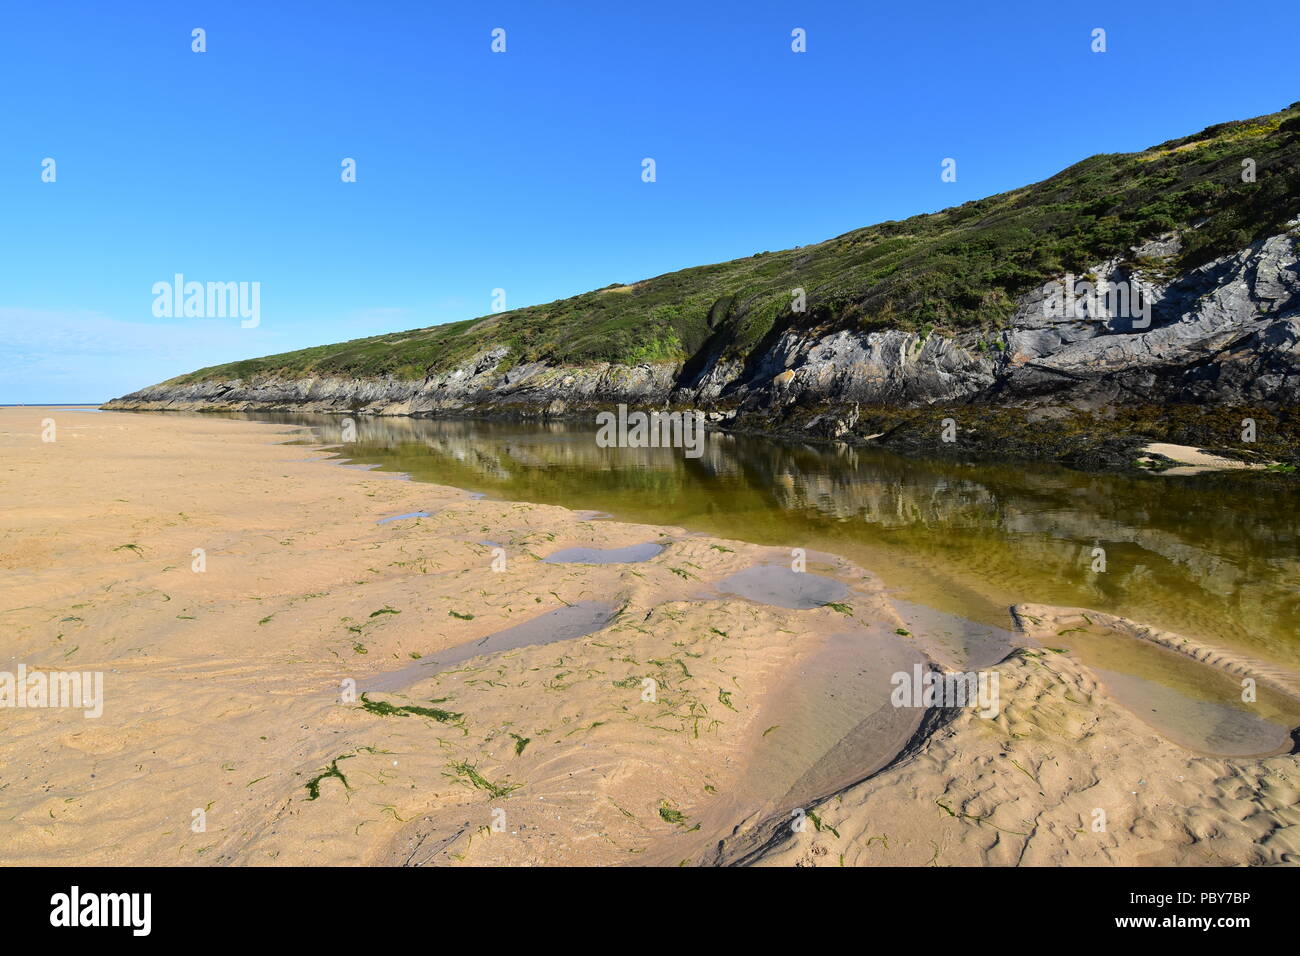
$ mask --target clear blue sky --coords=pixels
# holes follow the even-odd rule
[[[1044,178],[1089,154],[1137,149],[1223,121],[1270,112],[1300,98],[1294,19],[1282,12],[1203,2],[741,3],[492,3],[374,2],[67,3],[49,0],[0,8],[0,402],[99,401],[206,364],[486,314],[497,286],[514,308],[690,266],[821,240],[873,222],[934,210]],[[260,281],[261,325],[245,330],[232,318],[155,319],[151,287],[178,272],[195,281]],[[958,159],[958,182],[940,182],[940,161]],[[358,182],[340,182],[342,158],[358,160]],[[1092,28],[1107,29],[1107,53],[1090,52]],[[809,52],[792,54],[790,32],[805,28]],[[490,31],[506,29],[507,53],[490,52]],[[190,52],[194,27],[207,30],[207,53]],[[657,183],[641,182],[642,158],[657,162]],[[45,157],[57,161],[57,182],[40,182]]]

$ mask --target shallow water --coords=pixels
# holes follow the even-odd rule
[[[619,548],[603,549],[580,547],[563,549],[543,558],[546,563],[610,564],[637,563],[648,561],[663,551],[664,546],[656,542],[647,542]]]
[[[367,679],[361,688],[363,692],[391,693],[399,691],[448,667],[478,657],[523,647],[541,645],[578,638],[595,632],[606,626],[616,614],[615,606],[597,601],[584,601],[548,612],[501,631],[429,655],[410,665]]]
[[[1262,682],[1255,688],[1255,700],[1243,701],[1243,680],[1162,646],[1119,633],[1098,624],[1081,627],[1064,627],[1047,642],[1046,652],[1067,651],[1088,666],[1116,702],[1164,736],[1194,751],[1221,756],[1248,756],[1288,752],[1292,747],[1290,729],[1300,725],[1300,702]]]
[[[673,526],[764,544],[839,553],[874,572],[907,601],[992,627],[1009,628],[1008,606],[1024,602],[1095,608],[1250,653],[1264,659],[1300,668],[1300,491],[1260,485],[1252,475],[1226,474],[1179,478],[1084,474],[1049,464],[981,464],[902,458],[878,449],[804,444],[709,433],[702,458],[686,460],[680,450],[600,448],[593,429],[562,423],[533,424],[357,417],[357,441],[337,449],[350,460],[502,498],[605,511],[618,519]],[[339,443],[340,419],[321,415],[259,413],[234,417],[311,425],[319,442]],[[1091,572],[1093,547],[1105,548],[1107,571]]]
[[[892,759],[917,729],[923,709],[892,706],[893,676],[924,664],[922,654],[895,635],[848,632],[832,635],[819,651],[800,660],[758,720],[763,727],[749,771],[750,785],[780,795],[775,807],[782,812],[807,805],[862,780]]]
[[[1205,700],[1156,681],[1147,680],[1128,674],[1097,668],[1094,672],[1114,699],[1167,738],[1187,748],[1215,756],[1258,756],[1290,752],[1292,745],[1290,729],[1296,719],[1294,709],[1288,723],[1284,725],[1267,719],[1245,705],[1235,705],[1233,699]]]
[[[924,708],[896,707],[890,701],[895,673],[910,674],[913,666],[925,666],[920,652],[894,633],[857,630],[832,634],[797,662],[765,700],[746,748],[744,771],[735,786],[710,803],[698,820],[700,831],[676,833],[661,839],[643,864],[674,865],[684,859],[712,858],[720,838],[741,835],[741,848],[728,847],[721,858],[727,859],[744,850],[754,825],[773,820],[780,826],[795,823],[801,810],[862,780],[889,763],[917,731]]]
[[[809,572],[796,572],[784,566],[759,565],[742,570],[717,581],[714,586],[717,591],[784,608],[802,610],[815,608],[842,601],[849,596],[849,589],[839,581]]]
[[[1024,636],[1005,628],[970,620],[926,606],[916,604],[894,597],[891,602],[903,621],[909,638],[915,640],[935,661],[948,668],[962,670],[987,668],[1004,659],[1014,648],[1025,643]]]
[[[376,524],[387,524],[393,522],[410,519],[431,517],[428,512],[420,511],[413,512],[386,517],[378,520]]]

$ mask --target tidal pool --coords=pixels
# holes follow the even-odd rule
[[[428,655],[416,662],[390,672],[369,678],[363,683],[362,692],[397,692],[450,666],[475,658],[508,650],[575,639],[602,629],[612,620],[616,613],[615,606],[597,601],[583,601],[542,614],[509,628]]]
[[[357,440],[335,449],[348,460],[502,498],[597,510],[621,520],[661,524],[764,544],[837,553],[876,573],[905,601],[995,628],[1010,627],[1009,605],[1026,602],[1095,608],[1246,652],[1300,670],[1300,490],[1239,472],[1190,476],[1087,474],[1043,463],[984,463],[906,458],[868,447],[795,443],[709,432],[702,457],[686,459],[679,449],[599,448],[595,429],[577,425],[357,417]],[[338,445],[342,421],[325,415],[259,413],[223,415],[310,426],[317,442]],[[1093,571],[1095,547],[1105,550],[1106,571]]]
[[[732,594],[758,602],[796,610],[806,610],[844,601],[850,590],[840,581],[809,572],[796,572],[784,566],[757,565],[732,574],[716,582],[715,589],[725,594]]]
[[[376,524],[386,524],[398,521],[417,518],[423,518],[430,517],[430,513],[422,511],[417,511],[386,517],[378,520]]]
[[[546,563],[615,564],[645,562],[656,556],[664,550],[664,546],[656,542],[646,542],[620,548],[606,549],[579,547],[563,549],[543,558]]]

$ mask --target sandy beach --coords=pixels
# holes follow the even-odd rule
[[[76,707],[0,706],[0,864],[342,865],[1216,865],[1300,863],[1300,763],[1288,738],[1260,755],[1227,757],[1195,751],[1140,720],[1073,654],[1027,624],[1007,646],[973,652],[906,622],[880,579],[836,555],[809,553],[804,574],[791,573],[791,551],[656,526],[622,523],[573,508],[494,500],[339,463],[293,428],[217,418],[24,407],[0,409],[0,670],[102,674],[102,714]],[[996,671],[1001,703],[991,716],[975,708],[891,707],[890,675],[916,667]],[[613,563],[566,563],[564,551],[651,546]],[[1290,677],[1266,672],[1268,715],[1290,713]],[[1203,652],[1196,666],[1230,666],[1233,680],[1253,674],[1251,662]],[[1053,608],[1035,608],[1028,618],[1055,623]]]

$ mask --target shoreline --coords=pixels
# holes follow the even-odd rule
[[[907,458],[955,458],[990,463],[1046,462],[1083,472],[1172,477],[1251,472],[1249,480],[1279,483],[1292,488],[1300,462],[1300,424],[1296,409],[1201,406],[1134,406],[1112,416],[1069,406],[1027,406],[982,404],[863,408],[856,404],[822,404],[740,414],[730,406],[703,410],[705,431],[833,446],[877,447]],[[238,406],[213,403],[131,400],[122,396],[99,406],[104,411],[156,411],[198,414],[304,414],[459,421],[584,424],[610,405],[590,402],[579,407],[450,408],[419,412],[338,408],[329,403],[242,403]],[[1246,448],[1237,440],[1242,414],[1259,418],[1259,436]],[[957,442],[939,441],[946,420],[959,422]],[[683,410],[623,398],[629,410]]]
[[[852,589],[851,615],[825,607],[800,610],[702,594],[712,583],[753,565],[780,563],[782,550],[682,530],[600,519],[567,508],[474,497],[367,469],[309,469],[324,459],[292,459],[302,449],[265,439],[297,427],[222,420],[103,415],[61,423],[59,441],[41,446],[38,422],[19,421],[32,406],[0,411],[0,441],[25,471],[4,480],[22,503],[5,521],[0,559],[13,572],[4,586],[5,657],[42,667],[95,667],[106,671],[109,698],[104,717],[0,710],[8,731],[0,756],[26,776],[0,795],[8,862],[312,863],[444,862],[443,863],[642,863],[707,821],[720,800],[751,806],[762,796],[745,789],[761,712],[813,648],[847,628],[892,633],[901,620],[880,582],[835,556],[817,556],[809,571],[847,582]],[[1295,832],[1286,821],[1295,803],[1295,757],[1262,760],[1193,756],[1140,727],[1091,685],[1083,667],[1058,654],[1026,658],[1020,651],[996,667],[1014,691],[993,722],[962,711],[912,753],[818,804],[843,838],[819,828],[767,849],[762,862],[821,861],[827,840],[843,841],[856,818],[827,808],[871,803],[871,819],[889,821],[905,860],[923,865],[930,832],[975,862],[997,862],[982,842],[992,830],[975,809],[950,816],[904,795],[905,789],[942,787],[936,800],[955,786],[930,758],[954,745],[958,754],[989,753],[989,747],[1068,751],[1075,765],[1122,780],[1151,766],[1207,778],[1217,854],[1242,862],[1295,862]],[[616,596],[623,615],[607,627],[561,645],[529,645],[467,662],[384,699],[401,713],[377,714],[328,690],[589,599]],[[618,548],[648,541],[668,543],[649,561],[609,565],[548,564],[541,557],[570,547]],[[1018,793],[1015,767],[966,769],[987,799]],[[1112,862],[1134,849],[1078,843],[1043,852],[1064,862]],[[1238,820],[1226,768],[1255,780],[1260,807]],[[1189,854],[1186,832],[1144,838],[1142,853]],[[505,547],[509,568],[495,573],[487,538]],[[1097,752],[1097,744],[1142,741],[1128,755]],[[641,680],[655,679],[661,696],[643,708]],[[192,549],[206,546],[207,570],[190,570]],[[430,516],[378,524],[384,518],[424,510]],[[206,831],[191,831],[192,813],[202,809]],[[792,746],[797,755],[814,754],[820,741]],[[493,809],[506,811],[506,829],[494,830]],[[779,761],[773,774],[803,772]],[[1089,725],[1081,738],[1061,729]]]

